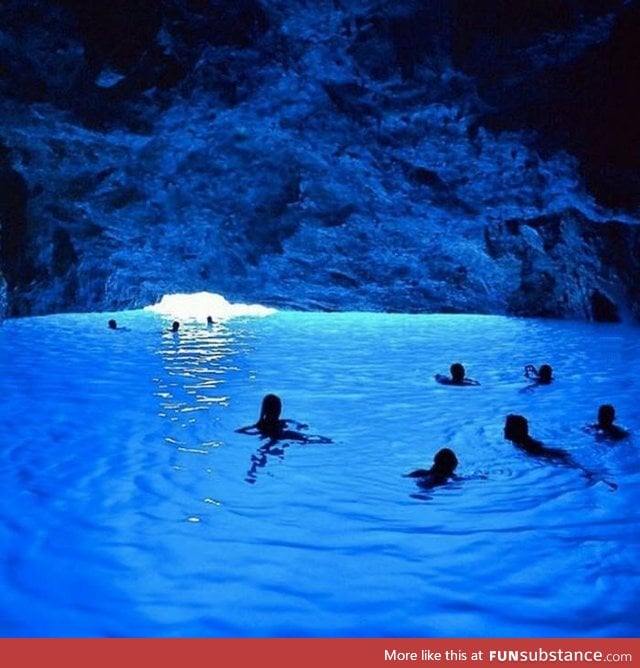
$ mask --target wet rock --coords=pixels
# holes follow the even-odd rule
[[[28,248],[30,239],[27,216],[28,189],[26,179],[12,166],[11,152],[0,143],[0,271],[4,277],[10,289],[29,281],[31,277],[31,266],[28,254]]]
[[[5,318],[8,312],[7,286],[4,278],[0,271],[0,326]]]
[[[580,168],[590,190],[601,203],[610,207],[636,211],[640,208],[639,129],[635,121],[640,111],[640,98],[636,95],[634,82],[640,75],[637,39],[640,29],[640,5],[613,0],[572,3],[530,0],[523,3],[466,0],[457,4],[457,20],[453,23],[451,52],[455,65],[476,78],[482,97],[494,107],[483,121],[498,129],[530,127],[538,132],[537,141],[542,150],[564,147],[580,159]]]
[[[58,227],[53,231],[52,246],[52,253],[51,270],[53,275],[57,277],[64,276],[70,269],[76,265],[78,261],[78,257],[68,232],[62,228]]]
[[[616,322],[621,320],[620,309],[636,320],[638,316],[638,287],[632,275],[640,270],[640,261],[637,251],[640,240],[640,230],[638,226],[620,223],[600,223],[588,220],[577,212],[570,210],[561,215],[499,224],[485,230],[487,250],[510,277],[511,291],[505,291],[508,312],[517,315],[534,315],[542,317],[565,317],[595,320],[601,322]],[[530,242],[532,228],[539,236],[543,245]],[[612,300],[610,294],[620,295],[620,307]],[[625,238],[629,246],[622,247]]]
[[[620,322],[619,310],[614,301],[608,296],[596,288],[591,294],[590,300],[591,302],[591,317],[596,322]]]
[[[638,275],[638,107],[632,95],[637,78],[637,4],[607,0],[565,3],[526,0],[526,10],[507,1],[308,2],[199,0],[84,2],[77,0],[8,0],[0,5],[0,139],[11,149],[14,186],[5,187],[2,262],[9,313],[21,315],[56,311],[138,307],[168,292],[215,291],[234,299],[298,308],[504,313],[614,321],[640,318]]]

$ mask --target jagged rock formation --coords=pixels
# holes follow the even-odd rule
[[[7,284],[7,312],[11,315],[134,307],[156,301],[163,293],[210,290],[231,298],[301,309],[479,312],[611,320],[640,318],[638,287],[640,193],[638,103],[632,91],[640,69],[634,42],[640,15],[636,3],[610,0],[508,2],[504,0],[404,1],[156,0],[152,1],[8,0],[0,6],[0,78],[4,187],[16,196],[2,204],[0,265]],[[23,181],[24,197],[6,183]]]

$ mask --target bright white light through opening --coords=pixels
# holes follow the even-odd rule
[[[181,321],[195,320],[206,321],[209,315],[216,321],[225,320],[237,317],[263,317],[276,313],[275,309],[256,304],[233,304],[229,302],[221,295],[207,292],[199,292],[201,293],[164,295],[159,303],[143,308],[146,310]]]

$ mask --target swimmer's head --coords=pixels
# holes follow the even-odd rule
[[[538,375],[540,382],[545,383],[550,383],[552,380],[552,367],[548,364],[542,364],[539,369]]]
[[[213,323],[213,319],[211,315],[207,316],[207,323],[208,325],[212,325]]]
[[[524,416],[513,414],[509,414],[506,418],[504,428],[504,438],[516,443],[522,443],[529,437],[528,422]]]
[[[609,404],[604,404],[599,407],[598,412],[598,424],[603,427],[610,427],[613,423],[615,419],[615,409],[613,405]]]
[[[453,363],[450,367],[451,377],[454,382],[463,382],[465,375],[465,370],[464,366],[460,363]]]
[[[117,327],[117,325],[116,320],[112,319],[111,318],[108,322],[108,327],[111,329],[116,329]]]
[[[263,399],[261,407],[260,421],[274,421],[279,419],[282,409],[282,403],[279,397],[274,394],[267,394]]]
[[[172,324],[171,331],[175,333],[176,332],[178,332],[180,325],[180,324],[178,321],[174,321]]]
[[[443,448],[438,451],[434,457],[434,462],[432,470],[435,473],[448,476],[452,475],[458,464],[457,458],[454,452],[448,448]]]

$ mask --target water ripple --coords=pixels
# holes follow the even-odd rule
[[[621,421],[637,434],[640,348],[636,329],[496,318],[359,314],[281,314],[254,322],[231,322],[212,330],[187,322],[175,338],[156,315],[130,313],[117,315],[127,332],[107,332],[103,316],[63,316],[7,322],[0,330],[0,345],[12,354],[0,356],[4,392],[0,423],[6,438],[0,454],[0,539],[5,555],[0,571],[2,631],[6,634],[141,635],[398,635],[424,637],[426,628],[436,635],[586,636],[631,635],[637,630],[640,470],[636,435],[617,445],[599,441],[583,430],[603,401],[615,402]],[[263,452],[259,438],[235,433],[235,428],[255,421],[262,396],[269,391],[282,395],[285,416],[309,423],[309,432],[331,436],[333,444],[308,446],[289,441]],[[509,411],[528,415],[534,437],[568,450],[579,465],[620,485],[614,493],[575,467],[551,465],[516,450],[502,438],[502,421]],[[436,450],[446,445],[457,451],[460,481],[425,491],[402,474],[429,465]],[[483,384],[478,388],[445,388],[432,379],[455,359]],[[523,365],[551,361],[558,377],[552,386],[524,393]]]

